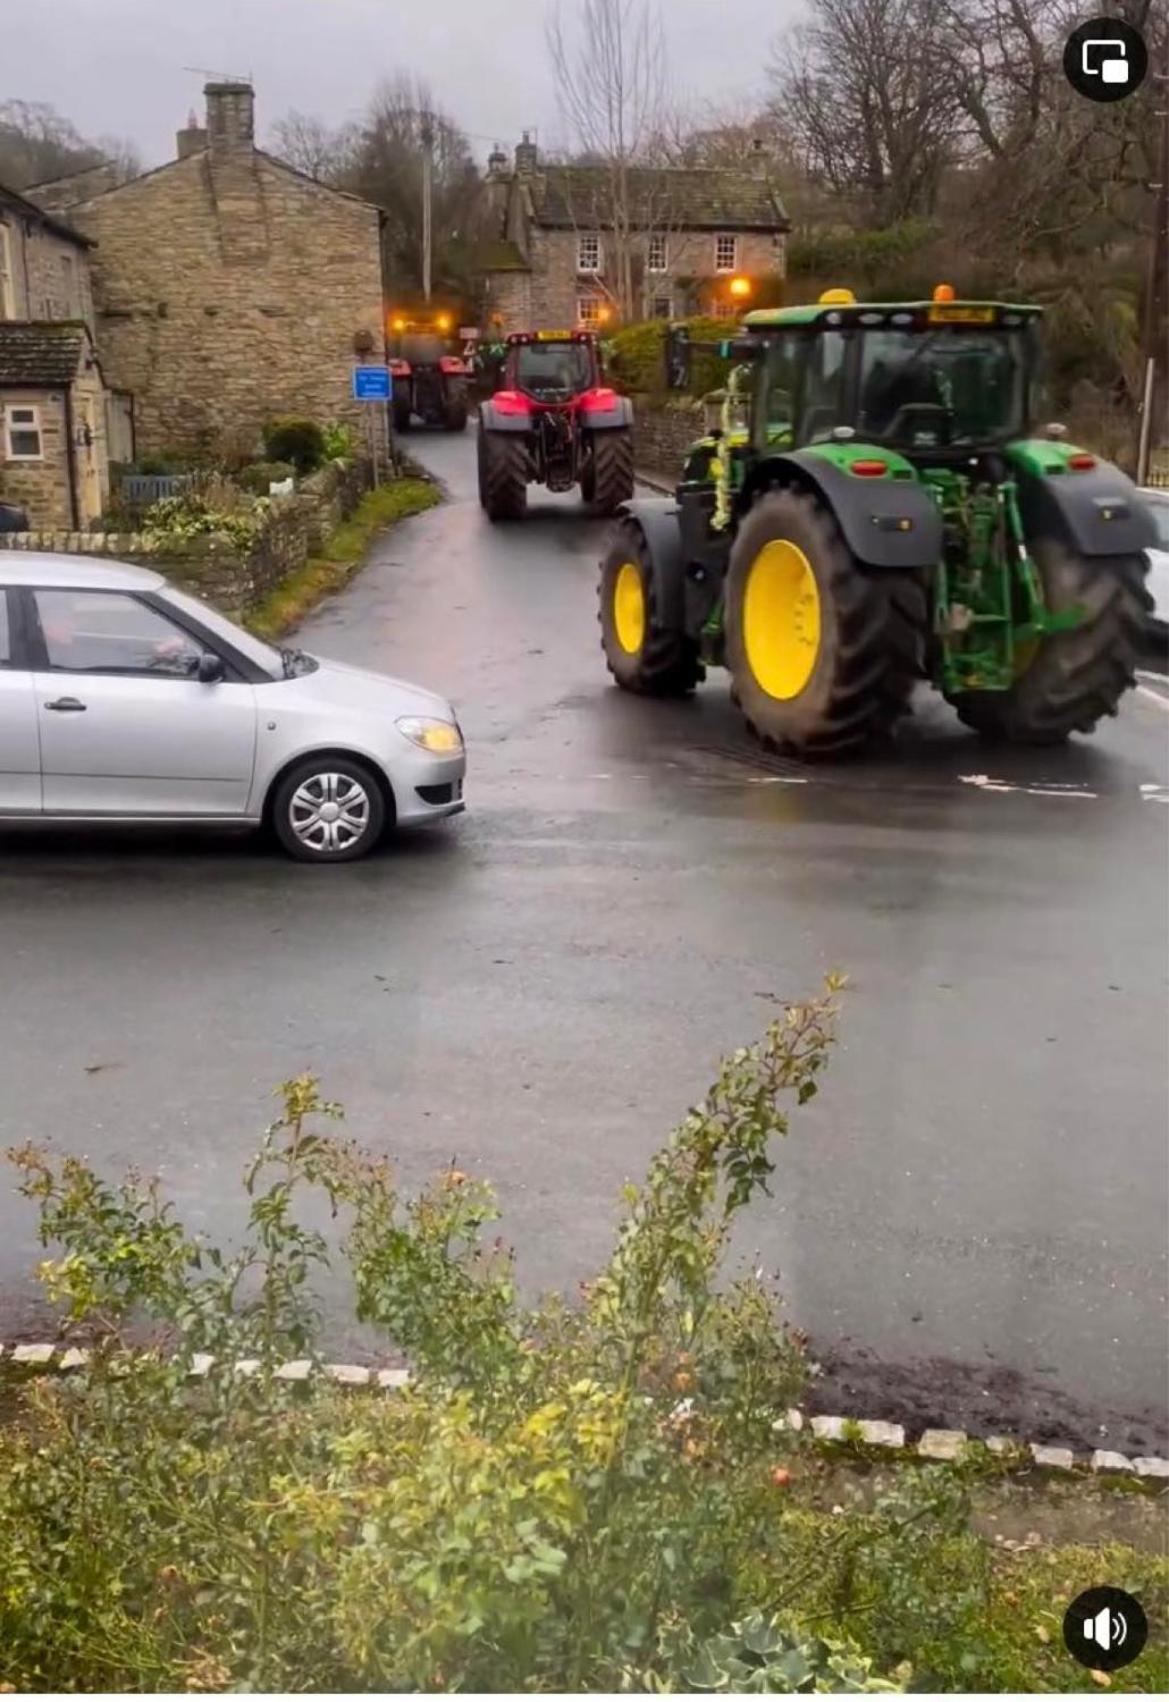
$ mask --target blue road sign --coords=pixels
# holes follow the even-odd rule
[[[363,365],[353,367],[352,380],[352,390],[353,398],[358,401],[384,401],[389,399],[391,394],[390,374],[387,366]]]

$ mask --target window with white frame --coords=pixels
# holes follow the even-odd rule
[[[601,324],[601,298],[594,295],[578,297],[577,306],[577,319],[580,328],[595,329]]]
[[[41,461],[43,456],[40,409],[32,405],[10,405],[5,409],[5,447],[7,459],[11,461]]]
[[[673,315],[673,305],[672,298],[667,295],[659,295],[652,298],[650,306],[650,317],[658,319],[671,319]]]
[[[585,273],[598,272],[601,267],[601,240],[599,234],[594,232],[583,232],[578,234],[578,245],[577,268],[579,272]]]
[[[15,318],[15,296],[13,278],[13,253],[10,232],[6,224],[0,221],[0,320]]]
[[[719,233],[715,238],[715,270],[720,273],[735,272],[737,265],[737,237],[732,234]]]
[[[667,240],[665,233],[654,232],[649,235],[647,246],[647,269],[652,273],[666,272],[668,266]]]

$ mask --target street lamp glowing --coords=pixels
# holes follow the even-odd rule
[[[397,316],[392,319],[392,328],[394,332],[400,333],[405,331],[407,323],[405,317]]]
[[[729,293],[733,298],[741,300],[750,296],[752,292],[752,284],[749,278],[742,276],[734,276],[729,283]]]
[[[435,322],[437,330],[444,333],[450,330],[451,323],[451,319],[449,314],[442,313],[438,315]]]
[[[608,323],[612,316],[612,310],[607,306],[603,305],[598,308],[597,318],[599,323],[604,324]]]

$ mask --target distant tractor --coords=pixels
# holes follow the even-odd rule
[[[579,484],[583,499],[602,514],[612,514],[634,494],[632,408],[628,400],[603,384],[597,341],[590,332],[538,332],[508,336],[501,386],[479,408],[478,471],[480,502],[492,521],[522,517],[526,510],[528,483],[542,484],[554,492],[565,492]]]
[[[468,416],[468,386],[472,371],[459,354],[454,353],[448,338],[438,331],[407,329],[391,336],[388,362],[391,376],[394,431],[401,433],[408,431],[416,417],[421,423],[450,431],[464,431]]]
[[[1155,542],[1152,520],[1137,489],[1118,469],[1066,441],[1062,426],[1035,427],[1039,307],[960,300],[943,284],[927,302],[858,304],[849,291],[830,291],[813,305],[752,312],[725,352],[736,360],[721,431],[691,446],[675,498],[627,504],[600,570],[600,622],[607,665],[621,687],[653,696],[686,693],[712,664],[729,669],[734,699],[764,742],[807,758],[838,755],[888,732],[906,710],[916,680],[929,679],[967,724],[986,736],[1045,746],[1091,730],[1133,684],[1149,606],[1144,550]]]

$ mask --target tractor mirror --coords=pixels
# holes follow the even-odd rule
[[[764,346],[761,339],[751,336],[740,336],[722,342],[718,350],[723,358],[729,358],[738,363],[753,363],[762,357]]]

